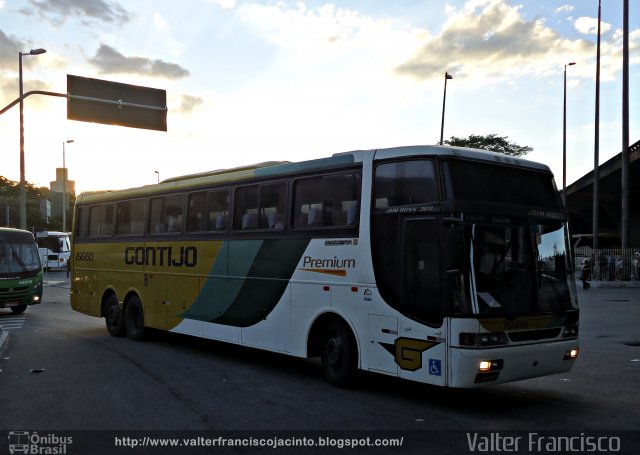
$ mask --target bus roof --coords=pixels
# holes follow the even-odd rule
[[[33,234],[29,231],[19,229],[3,227],[0,227],[0,238],[6,238],[14,240],[21,240],[25,238],[29,238],[32,240],[34,239]]]
[[[274,176],[323,169],[346,166],[363,161],[373,155],[373,159],[377,160],[413,156],[448,156],[520,167],[541,171],[552,172],[546,165],[489,151],[453,146],[425,145],[377,149],[359,150],[334,154],[330,157],[298,162],[276,161],[271,161],[233,168],[216,170],[170,178],[156,184],[135,188],[112,191],[96,191],[83,193],[77,197],[76,204],[92,203],[118,199],[142,197],[165,191],[170,192],[174,190],[202,187],[213,184],[220,184],[245,180],[258,177]]]
[[[71,235],[70,234],[66,232],[56,231],[42,231],[36,233],[36,238],[55,237],[68,237]]]

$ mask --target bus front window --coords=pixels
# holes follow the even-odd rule
[[[0,243],[0,277],[12,277],[18,274],[26,272],[33,272],[39,270],[40,266],[40,262],[37,249],[34,244],[24,243],[15,243]]]
[[[532,223],[531,228],[535,240],[534,244],[536,248],[536,272],[538,309],[543,312],[556,312],[568,310],[577,307],[576,302],[571,299],[570,287],[573,283],[570,272],[570,260],[566,240],[566,230],[564,224],[559,222],[543,224]]]
[[[565,228],[560,222],[556,223],[541,224],[531,222],[514,225],[483,225],[475,224],[467,227],[471,241],[470,253],[471,277],[475,289],[473,302],[474,313],[485,315],[518,315],[567,311],[573,307],[569,290],[569,269],[565,238]]]

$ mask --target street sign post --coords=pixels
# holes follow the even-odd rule
[[[166,90],[145,87],[71,75],[67,75],[67,119],[74,120],[123,126],[161,131],[167,131],[167,119]]]

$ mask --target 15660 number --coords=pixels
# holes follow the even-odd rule
[[[92,252],[77,252],[75,258],[78,261],[93,261],[94,257],[94,253]]]

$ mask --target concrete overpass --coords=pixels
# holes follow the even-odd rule
[[[620,153],[599,166],[599,234],[612,234],[611,237],[619,239],[621,232],[621,171],[622,153]],[[592,234],[593,226],[593,185],[594,179],[593,170],[566,188],[567,207],[570,215],[570,226],[572,235],[579,234]],[[640,247],[640,140],[630,146],[629,160],[630,190],[630,226],[629,247]],[[601,238],[600,247],[610,246],[604,245]],[[617,246],[620,246],[620,240],[617,240]],[[609,239],[607,243],[612,243]]]

